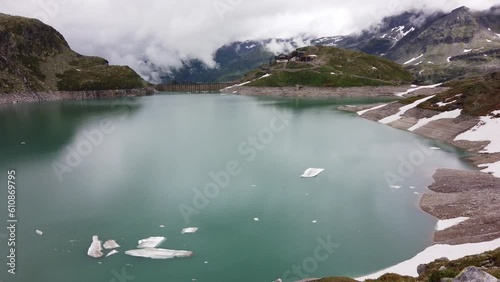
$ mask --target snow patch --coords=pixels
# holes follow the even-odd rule
[[[442,119],[454,119],[460,116],[462,111],[461,109],[457,109],[452,111],[444,112],[429,118],[425,118],[421,119],[413,126],[408,129],[408,131],[413,131],[430,123],[430,122]]]
[[[387,117],[379,121],[379,122],[384,124],[388,124],[395,121],[399,120],[407,111],[414,108],[420,104],[435,97],[435,95],[431,95],[433,96],[426,97],[416,101],[413,103],[412,104],[401,107],[399,112],[397,114],[390,116]]]
[[[447,60],[447,62],[451,62],[451,60],[449,60],[453,57],[448,57]]]
[[[468,53],[472,51],[472,49],[464,49],[464,53]]]
[[[436,225],[435,230],[438,231],[442,231],[457,225],[469,219],[471,219],[467,217],[461,217],[452,219],[444,220],[439,220]]]
[[[430,89],[435,88],[443,84],[441,83],[439,83],[439,84],[423,86],[415,87],[413,85],[410,87],[413,87],[405,92],[399,93],[394,94],[399,97],[403,97],[405,95],[421,89]]]
[[[454,103],[458,101],[456,100],[449,102],[439,102],[435,104],[439,107],[443,107]]]
[[[411,63],[414,61],[418,60],[419,59],[425,55],[423,54],[421,54],[421,55],[415,58],[413,58],[410,60],[404,63],[404,65]]]
[[[388,105],[386,104],[382,104],[384,105],[379,105],[375,107],[365,110],[357,112],[358,115],[361,116],[366,113],[370,111],[382,108]]]
[[[490,142],[481,153],[500,153],[500,118],[495,118],[492,116],[483,116],[478,124],[470,130],[463,133],[459,135],[455,138],[455,141],[463,140],[472,141],[490,141]],[[497,111],[496,111],[491,114],[495,115]]]
[[[403,186],[399,186],[393,185],[395,186],[389,186],[389,188],[395,189],[399,189]]]
[[[500,160],[499,162],[488,164],[481,165],[484,167],[488,167],[484,169],[483,168],[482,172],[489,173],[490,173],[494,176],[500,178]]]
[[[373,274],[355,279],[363,281],[367,279],[375,279],[387,273],[395,273],[401,275],[406,275],[414,277],[418,277],[417,269],[417,265],[430,263],[436,259],[443,257],[444,253],[449,260],[455,260],[470,255],[475,255],[498,248],[500,247],[500,238],[492,241],[479,243],[459,245],[434,245],[426,249],[412,258],[399,264]]]

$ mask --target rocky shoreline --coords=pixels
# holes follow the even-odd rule
[[[434,242],[438,244],[459,245],[469,243],[475,243],[489,241],[500,238],[500,179],[488,173],[442,169],[437,171],[433,177],[435,181],[429,188],[433,193],[424,194],[419,204],[423,210],[441,220],[447,220],[462,217],[469,217],[466,221],[442,231],[436,231],[434,235]],[[462,149],[470,154],[465,158],[476,166],[494,163],[500,161],[500,153],[481,153],[489,143],[484,141],[455,141],[456,136],[476,126],[479,122],[479,118],[463,115],[458,117],[435,120],[411,132],[428,138],[449,144]],[[374,121],[378,121],[392,115],[396,114],[404,104],[398,102],[394,102],[378,109],[373,109],[377,105],[343,107],[342,110],[357,112],[369,109],[373,110],[362,112],[361,117]],[[421,109],[415,107],[403,114],[399,120],[386,124],[392,127],[400,129],[407,130],[416,124],[420,119],[432,117],[441,112]],[[435,91],[441,91],[438,87]]]
[[[155,91],[154,88],[141,88],[139,89],[107,90],[87,91],[62,91],[27,93],[0,93],[0,105],[5,104],[9,104],[28,103],[48,101],[71,100],[101,99],[103,99],[126,97],[133,97],[153,95]]]

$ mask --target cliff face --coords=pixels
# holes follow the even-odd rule
[[[83,56],[72,51],[63,36],[53,28],[37,20],[0,14],[0,93],[14,93],[54,91],[83,91],[129,89],[146,87],[147,83],[136,73],[127,66],[110,66],[106,60],[101,58]]]

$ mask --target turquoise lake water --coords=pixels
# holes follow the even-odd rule
[[[113,282],[132,281],[206,282],[231,281],[272,281],[280,277],[292,281],[308,277],[343,276],[356,277],[382,269],[410,258],[430,245],[436,220],[418,208],[419,194],[425,193],[437,168],[470,169],[469,165],[460,159],[462,153],[454,148],[337,110],[340,105],[374,102],[374,99],[336,99],[322,100],[276,99],[212,95],[160,95],[149,97],[94,101],[72,101],[4,106],[0,108],[0,178],[1,254],[0,281],[80,282],[97,281]],[[17,209],[16,248],[16,275],[7,274],[7,170],[16,170]],[[166,260],[151,260],[125,256],[124,251],[136,248],[138,240],[153,236],[167,237],[161,248],[194,251],[194,257]],[[93,235],[98,235],[101,240],[114,239],[121,245],[120,253],[109,258],[93,259],[86,255]],[[310,179],[299,178],[310,167],[326,169],[318,177]],[[181,234],[181,229],[192,226],[201,228],[194,234]],[[436,146],[443,149],[438,151],[428,149]],[[43,230],[43,236],[37,235],[36,230]]]

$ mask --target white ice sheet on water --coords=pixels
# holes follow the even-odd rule
[[[312,178],[317,176],[322,172],[325,170],[321,168],[308,168],[301,177],[304,178]]]

